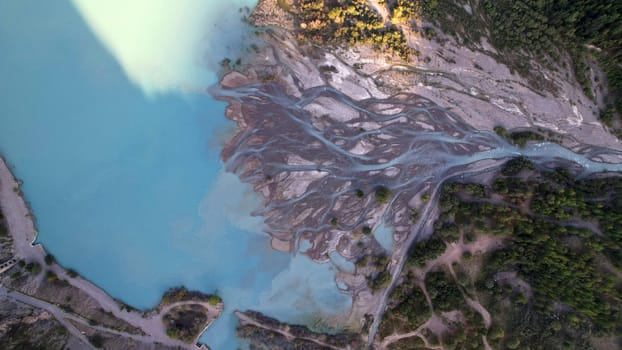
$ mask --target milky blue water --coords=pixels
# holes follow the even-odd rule
[[[373,234],[375,238],[383,248],[389,252],[393,252],[393,246],[394,242],[393,237],[393,227],[386,225],[384,221],[374,230]]]
[[[237,320],[229,314],[235,309],[255,309],[287,321],[304,322],[312,316],[338,314],[349,310],[351,299],[336,289],[332,264],[314,264],[301,253],[294,257],[271,250],[266,236],[260,233],[262,221],[247,214],[259,205],[258,199],[233,175],[225,173],[219,155],[220,145],[234,126],[224,118],[224,105],[203,94],[160,94],[156,97],[146,97],[142,90],[130,81],[116,61],[95,37],[68,1],[2,0],[0,5],[0,151],[14,167],[16,176],[24,181],[23,189],[36,215],[40,241],[65,266],[73,268],[117,298],[139,308],[154,307],[167,287],[182,285],[207,292],[218,291],[226,305],[225,315],[211,327],[202,339],[215,349],[234,349],[238,344],[233,334]]]

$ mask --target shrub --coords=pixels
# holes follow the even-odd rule
[[[89,342],[95,347],[98,348],[102,348],[104,344],[104,339],[101,335],[97,334],[95,334],[93,335],[88,337]]]
[[[339,227],[338,226],[338,219],[335,217],[333,217],[330,222],[332,227],[335,228]]]
[[[44,259],[46,265],[52,265],[55,261],[55,257],[51,254],[47,254]]]
[[[422,195],[421,200],[424,203],[428,202],[431,198],[431,195],[428,193],[426,193]]]
[[[49,270],[47,270],[46,273],[46,279],[50,282],[56,282],[58,281],[58,277],[53,271]]]
[[[489,334],[491,339],[500,339],[504,337],[505,335],[504,329],[498,326],[496,326],[492,328]]]
[[[39,263],[35,262],[31,262],[25,265],[25,269],[29,272],[35,275],[38,275],[41,271],[41,267]]]
[[[433,237],[431,239],[414,243],[414,245],[410,248],[407,261],[409,265],[416,267],[423,267],[430,260],[434,259],[443,254],[446,249],[446,244],[440,239]]]
[[[374,291],[381,290],[379,289],[385,288],[390,284],[391,280],[391,276],[388,272],[383,270],[384,271],[379,272],[374,278],[369,278],[368,283],[370,288]]]
[[[378,204],[385,204],[388,202],[392,195],[391,191],[386,187],[382,186],[381,186],[376,189],[375,193],[375,197]]]
[[[516,175],[522,171],[523,169],[527,169],[531,170],[535,169],[535,165],[530,161],[523,157],[518,157],[510,160],[506,163],[502,169],[502,174],[508,176],[512,176]]]
[[[222,298],[216,295],[211,295],[208,299],[209,304],[214,306],[219,304],[222,303]]]
[[[518,338],[514,338],[510,340],[509,340],[506,345],[508,349],[518,349],[520,345],[521,342],[520,341]]]

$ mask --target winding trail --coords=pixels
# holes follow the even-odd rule
[[[83,334],[71,324],[68,320],[71,320],[88,325],[84,320],[69,314],[65,312],[56,306],[46,302],[15,291],[10,291],[3,286],[0,286],[0,296],[5,297],[24,304],[47,311],[64,327],[75,337],[80,340],[84,348],[95,349]]]
[[[416,224],[412,229],[412,233],[408,236],[407,240],[400,244],[393,254],[393,259],[398,262],[392,267],[392,277],[390,285],[382,292],[381,302],[378,306],[374,315],[374,320],[369,332],[367,348],[372,349],[375,338],[388,302],[389,296],[396,286],[407,259],[407,254],[410,247],[418,238],[425,238],[419,236],[423,232],[429,231],[434,222],[431,218],[435,217],[438,213],[439,208],[438,203],[441,185],[450,178],[446,178],[439,181],[433,192],[430,200],[426,206],[420,218]],[[468,175],[472,176],[482,173],[499,170],[500,164],[495,164],[489,168],[476,172],[465,170],[464,172],[453,174],[452,177],[458,177]]]
[[[402,339],[411,338],[409,337],[419,336],[422,330],[427,327],[427,321],[413,331],[405,333],[393,334],[388,336],[383,339],[378,348],[382,350],[386,349],[389,344],[396,342]],[[426,344],[426,347],[429,347],[428,344]]]
[[[321,346],[326,349],[341,350],[350,349],[348,348],[340,348],[324,342],[320,340],[315,338],[305,337],[299,337],[294,335],[288,331],[279,327],[271,327],[259,322],[239,311],[235,311],[234,313],[240,320],[241,324],[249,324],[257,327],[275,332],[280,334],[290,341],[292,341],[295,339],[300,339],[312,342],[317,344]]]

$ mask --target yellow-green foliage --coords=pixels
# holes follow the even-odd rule
[[[399,19],[403,23],[415,17],[434,17],[436,9],[438,8],[438,0],[398,0],[395,4],[391,9],[393,17]]]
[[[300,31],[298,36],[302,39],[320,43],[338,44],[342,43],[355,44],[368,44],[380,50],[388,50],[406,59],[412,51],[408,46],[401,30],[393,24],[385,24],[379,14],[369,6],[368,2],[364,0],[301,0],[297,3],[299,10],[298,18]]]

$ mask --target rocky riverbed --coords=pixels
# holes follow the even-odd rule
[[[381,317],[388,293],[396,283],[409,245],[429,234],[435,217],[438,186],[448,179],[463,178],[496,170],[506,159],[521,155],[529,157],[546,166],[578,166],[585,175],[597,168],[619,171],[619,165],[606,164],[622,162],[621,143],[597,121],[598,104],[586,97],[573,77],[535,65],[549,79],[551,89],[539,89],[494,59],[495,50],[484,41],[474,48],[461,47],[449,36],[430,40],[406,31],[408,43],[421,54],[405,61],[363,45],[322,47],[298,40],[295,11],[287,11],[278,1],[266,0],[260,2],[250,19],[258,26],[269,26],[257,32],[257,41],[238,65],[230,66],[220,85],[210,91],[213,95],[230,103],[226,116],[237,122],[239,128],[222,153],[228,169],[235,172],[263,196],[265,209],[255,214],[264,216],[275,248],[296,252],[304,241],[311,245],[304,253],[319,263],[329,261],[334,252],[358,266],[355,271],[340,270],[337,279],[353,297],[353,310],[346,323],[357,330],[371,317],[370,342]],[[499,126],[512,130],[526,130],[553,136],[555,143],[532,143],[523,148],[512,144],[492,130]],[[386,224],[393,229],[394,249],[389,252],[380,246],[371,233]]]

